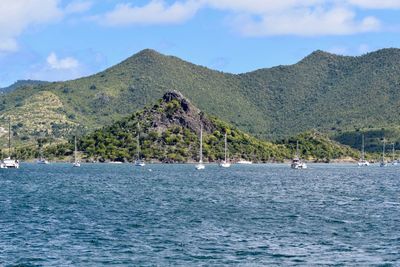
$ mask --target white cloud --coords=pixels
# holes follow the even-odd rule
[[[62,17],[62,12],[58,7],[58,0],[0,0],[0,53],[17,51],[18,47],[16,39],[20,34],[30,26],[44,23],[55,20]]]
[[[18,49],[18,45],[15,39],[6,37],[1,38],[0,36],[0,54],[6,52],[16,52]]]
[[[68,80],[78,78],[83,76],[83,75],[87,74],[86,67],[73,57],[59,58],[56,53],[53,52],[48,55],[44,63],[31,65],[29,69],[24,78],[29,79],[43,80],[50,81],[55,81]]]
[[[380,23],[375,17],[367,17],[359,21],[355,21],[356,14],[348,9],[342,8],[335,8],[328,10],[319,8],[315,9],[305,9],[287,10],[283,13],[275,13],[262,15],[258,18],[250,17],[243,17],[236,20],[235,25],[244,36],[260,36],[283,35],[313,36],[324,35],[345,35],[373,31],[380,29]]]
[[[0,0],[0,54],[14,52],[18,51],[18,45],[17,38],[30,27],[60,20],[66,15],[85,12],[90,9],[92,5],[91,1],[78,0],[70,2],[63,10],[60,6],[61,2],[60,0]]]
[[[89,1],[76,1],[69,3],[64,9],[66,14],[81,13],[85,12],[89,10],[90,10],[93,5],[93,2]]]
[[[246,36],[298,35],[299,36],[344,35],[375,31],[381,29],[381,23],[378,18],[370,16],[360,16],[357,12],[357,7],[390,8],[400,5],[400,1],[388,0],[377,1],[382,5],[373,5],[374,1],[370,0],[246,0],[187,0],[168,2],[164,0],[152,0],[143,6],[135,6],[131,4],[118,4],[112,11],[94,18],[100,23],[113,26],[128,25],[168,24],[181,23],[195,16],[200,9],[212,9],[219,10],[228,14],[235,30]]]
[[[348,3],[362,8],[371,9],[399,9],[400,7],[400,1],[398,0],[348,0]]]
[[[133,6],[130,4],[119,4],[110,12],[97,18],[100,21],[105,24],[114,26],[121,25],[131,25],[140,24],[144,25],[155,24],[174,24],[183,22],[194,16],[200,7],[200,3],[197,1],[176,2],[170,5],[168,5],[164,0],[154,0],[143,6]]]
[[[51,69],[64,70],[77,68],[79,65],[79,61],[72,57],[68,57],[60,59],[57,56],[53,51],[47,58],[47,63]]]
[[[224,10],[228,10],[233,11],[239,13],[262,14],[276,12],[281,12],[289,9],[307,7],[323,3],[323,0],[282,0],[278,1],[276,0],[200,0],[205,4],[212,8]]]

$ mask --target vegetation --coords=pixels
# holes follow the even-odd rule
[[[296,148],[296,141],[300,141],[300,155],[308,160],[328,162],[333,159],[357,158],[359,154],[355,150],[332,141],[326,136],[316,132],[306,132],[295,137],[282,140],[279,144],[275,144],[257,139],[241,131],[237,128],[212,116],[204,114],[179,93],[174,91],[166,93],[163,98],[154,105],[116,122],[109,126],[97,130],[92,133],[79,138],[78,147],[84,160],[93,161],[132,161],[136,159],[137,147],[137,136],[140,136],[140,158],[150,161],[172,163],[197,161],[199,156],[199,134],[201,126],[204,126],[203,139],[203,153],[205,161],[215,162],[224,159],[224,135],[227,134],[229,157],[232,161],[243,159],[259,162],[280,162],[293,156]],[[52,160],[67,160],[71,158],[74,149],[72,137],[69,142],[50,144],[56,140],[49,138],[43,137],[37,139],[38,143],[34,145],[22,146],[12,152],[19,159],[30,159],[39,157],[39,147],[43,148],[43,153],[46,158]]]
[[[345,146],[333,141],[326,135],[313,131],[308,131],[291,138],[281,140],[280,143],[295,151],[297,142],[299,142],[299,154],[305,159],[314,161],[319,162],[329,162],[335,159],[358,159],[360,156],[360,152],[347,146]]]
[[[137,150],[137,136],[140,135],[140,157],[148,160],[159,161],[168,163],[197,161],[199,156],[199,133],[201,125],[204,125],[203,140],[203,153],[205,161],[213,162],[224,159],[224,134],[227,133],[230,158],[233,160],[244,159],[260,162],[271,161],[281,161],[290,156],[290,152],[286,147],[259,140],[239,130],[235,127],[212,116],[207,116],[201,112],[177,92],[171,92],[166,94],[162,100],[152,107],[136,113],[129,117],[117,122],[110,126],[98,130],[81,139],[79,143],[80,150],[84,151],[87,159],[105,161],[109,160],[126,161],[135,161]]]
[[[131,57],[117,65],[95,75],[71,81],[51,83],[20,87],[9,93],[0,95],[0,116],[3,117],[24,111],[36,114],[47,105],[49,93],[58,101],[57,108],[51,109],[50,116],[44,116],[41,132],[59,132],[58,137],[63,141],[68,135],[67,127],[87,133],[121,119],[155,101],[169,90],[178,90],[188,97],[203,111],[230,123],[239,129],[265,140],[280,140],[312,129],[334,135],[359,129],[394,128],[400,123],[400,93],[398,89],[400,85],[400,49],[384,49],[358,57],[347,57],[334,55],[320,51],[316,51],[296,64],[288,66],[282,66],[236,75],[215,71],[183,61],[175,57],[162,55],[152,50],[145,50]],[[33,117],[17,116],[14,123],[22,125],[18,130],[21,134],[15,138],[17,142],[23,138],[25,143],[35,143],[38,129],[29,124]],[[29,106],[32,99],[36,101],[37,105]],[[53,120],[59,120],[54,127]]]
[[[382,128],[360,129],[353,131],[340,132],[336,134],[333,138],[339,142],[350,146],[356,149],[361,149],[362,143],[362,135],[364,135],[365,145],[365,150],[375,154],[379,157],[382,152],[383,145],[383,141],[387,142],[386,143],[386,152],[391,155],[393,146],[394,143],[395,153],[395,157],[398,158],[399,157],[400,143],[400,127],[390,127],[388,128]]]

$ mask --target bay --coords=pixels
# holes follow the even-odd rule
[[[351,165],[310,164],[308,170],[292,170],[286,164],[234,165],[227,170],[214,165],[207,165],[205,171],[195,171],[193,165],[148,165],[142,169],[128,164],[82,164],[82,168],[74,168],[69,164],[56,164],[46,165],[22,164],[20,170],[0,170],[0,266],[176,266],[244,265],[249,266],[282,265],[288,266],[325,265],[367,266],[372,265],[400,265],[400,166],[359,168]]]

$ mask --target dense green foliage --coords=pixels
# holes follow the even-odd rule
[[[285,145],[293,151],[295,151],[297,142],[299,142],[299,154],[306,159],[315,161],[320,162],[329,162],[334,159],[341,159],[350,158],[355,159],[359,158],[360,154],[358,151],[347,146],[342,145],[333,141],[326,135],[316,132],[312,131],[308,131],[298,135],[294,137],[281,140],[280,143]]]
[[[284,139],[277,144],[259,140],[239,130],[235,127],[212,116],[207,116],[193,105],[178,92],[169,92],[153,106],[120,120],[110,126],[104,127],[80,138],[78,144],[80,157],[84,160],[93,161],[132,161],[136,159],[139,150],[139,157],[148,161],[173,163],[180,162],[193,162],[199,159],[199,133],[201,125],[204,125],[203,138],[203,153],[205,161],[214,162],[224,160],[224,136],[227,132],[229,157],[232,162],[242,159],[250,160],[254,162],[274,162],[289,159],[294,155],[298,140],[300,148],[300,155],[307,160],[322,162],[328,162],[333,159],[358,158],[359,153],[355,150],[332,141],[325,135],[315,132],[306,132],[292,138]],[[43,137],[37,139],[37,145],[22,146],[13,151],[13,155],[22,160],[38,158],[40,154],[40,146],[45,158],[52,160],[70,160],[73,153],[73,141],[71,137],[68,142],[52,145],[55,139]],[[137,149],[137,136],[139,136],[140,150]]]
[[[257,139],[239,130],[235,127],[212,116],[208,116],[201,112],[188,101],[178,94],[171,98],[165,97],[152,107],[136,113],[109,126],[98,130],[82,138],[79,143],[80,150],[84,152],[85,158],[89,160],[112,161],[132,161],[136,159],[137,147],[137,136],[140,135],[140,157],[148,161],[175,162],[190,162],[197,161],[199,156],[199,133],[200,125],[204,125],[203,142],[203,154],[206,161],[214,162],[224,159],[224,136],[227,132],[229,158],[233,161],[244,159],[256,162],[281,161],[291,158],[294,154],[295,142],[299,140],[302,154],[306,159],[326,162],[332,159],[339,159],[348,157],[357,158],[359,154],[355,150],[331,141],[327,136],[312,132],[303,133],[295,138],[284,140],[279,144],[274,144]]]
[[[71,81],[18,88],[10,93],[0,96],[0,115],[25,110],[30,100],[41,91],[48,91],[55,95],[62,104],[54,111],[62,118],[61,122],[50,124],[50,118],[45,119],[44,125],[51,131],[51,127],[80,127],[82,131],[88,132],[118,120],[142,108],[148,103],[152,103],[162,96],[167,90],[179,90],[205,112],[230,123],[242,130],[263,139],[277,140],[312,129],[324,132],[351,131],[361,128],[395,127],[400,121],[400,64],[400,49],[384,49],[358,57],[350,57],[338,56],[319,51],[313,53],[298,63],[290,66],[282,66],[236,75],[215,71],[183,61],[175,57],[165,56],[151,50],[145,50],[115,66],[95,75]],[[21,123],[24,136],[34,143],[35,138],[30,138],[28,125],[23,116],[19,116],[15,124]],[[66,130],[58,136],[65,139]]]
[[[87,158],[102,161],[112,160],[121,161],[132,161],[136,159],[137,147],[137,136],[140,135],[140,157],[149,161],[158,161],[171,163],[178,162],[190,162],[197,161],[199,157],[199,133],[193,128],[200,129],[200,124],[205,125],[203,136],[203,155],[205,161],[215,162],[224,159],[224,134],[227,133],[228,146],[230,159],[234,161],[241,159],[251,160],[256,162],[281,161],[291,156],[289,150],[283,146],[261,141],[214,117],[203,114],[193,107],[184,112],[180,99],[173,99],[168,101],[160,101],[152,107],[136,113],[129,117],[119,121],[108,127],[104,127],[81,139],[79,144],[80,150],[84,151]]]
[[[389,128],[369,129],[365,129],[353,131],[340,132],[335,135],[334,139],[341,143],[348,145],[356,149],[361,149],[362,143],[362,135],[364,135],[365,144],[364,146],[366,151],[380,155],[382,153],[383,145],[384,140],[386,144],[385,150],[388,154],[392,154],[393,145],[394,143],[395,155],[396,159],[399,157],[400,143],[400,127],[391,127]]]

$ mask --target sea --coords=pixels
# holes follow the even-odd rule
[[[198,171],[190,164],[175,165],[149,164],[144,167],[136,167],[131,164],[84,164],[79,168],[72,168],[72,164],[59,164],[41,165],[23,163],[18,170],[0,169],[0,266],[400,266],[400,165],[381,168],[377,166],[363,167],[335,164],[310,164],[307,170],[293,170],[286,164],[234,165],[230,168],[224,169],[214,165],[206,165],[206,170]]]

